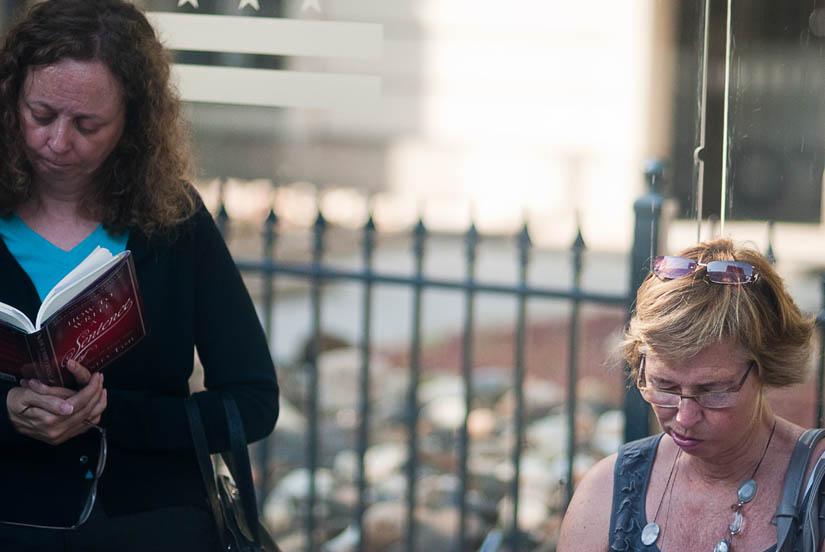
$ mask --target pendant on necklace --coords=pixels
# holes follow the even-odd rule
[[[729,526],[729,528],[731,535],[736,535],[740,533],[742,529],[744,521],[744,517],[741,513],[737,511],[734,515],[734,520]]]
[[[748,479],[740,485],[737,494],[739,502],[742,504],[750,502],[755,496],[757,491],[757,484],[754,479]]]
[[[729,541],[725,539],[721,539],[716,545],[714,549],[714,552],[730,552],[730,549],[731,550]]]
[[[652,545],[657,539],[660,533],[660,528],[656,522],[650,522],[642,529],[641,538],[642,543],[647,546]]]

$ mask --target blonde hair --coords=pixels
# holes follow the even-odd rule
[[[724,339],[743,348],[756,364],[758,379],[767,386],[780,387],[803,382],[807,378],[814,319],[803,315],[789,294],[782,279],[767,259],[756,250],[735,245],[732,240],[724,238],[700,243],[677,254],[704,263],[715,260],[734,260],[752,264],[758,276],[754,282],[735,285],[714,284],[705,279],[705,267],[699,267],[692,275],[665,281],[650,273],[638,290],[635,307],[622,344],[622,351],[631,368],[631,377],[636,377],[643,352],[650,350],[666,357],[675,359],[692,357],[710,345]]]

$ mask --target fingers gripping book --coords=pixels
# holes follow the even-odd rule
[[[99,371],[127,351],[146,335],[142,300],[136,277],[133,258],[128,250],[113,256],[107,249],[98,247],[51,290],[43,301],[34,322],[13,306],[0,302],[0,378],[15,382],[21,379],[35,378],[49,385],[73,388],[77,384],[65,365],[69,359],[76,360],[91,372]]]

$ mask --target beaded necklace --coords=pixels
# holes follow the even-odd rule
[[[773,437],[776,426],[776,419],[774,422],[770,434],[762,453],[750,477],[741,484],[737,491],[737,502],[731,505],[734,516],[733,520],[728,527],[728,535],[717,542],[712,552],[732,552],[732,538],[742,532],[744,524],[744,517],[742,511],[742,507],[753,500],[756,495],[758,488],[755,478],[757,472],[766,454]],[[656,542],[662,531],[657,522],[658,517],[665,495],[670,487],[668,509],[668,517],[675,479],[675,474],[678,470],[678,460],[682,451],[681,447],[676,455],[654,516],[654,520],[645,525],[641,534],[641,540],[644,545],[649,546]]]

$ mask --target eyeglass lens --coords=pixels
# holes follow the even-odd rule
[[[747,263],[736,261],[712,261],[706,264],[683,257],[675,256],[661,256],[654,259],[652,271],[658,277],[664,279],[676,279],[692,274],[701,266],[706,267],[706,276],[712,283],[727,284],[738,284],[751,282],[754,278],[754,267]]]
[[[731,261],[713,261],[707,264],[707,274],[709,279],[715,283],[746,283],[751,281],[753,276],[753,267],[746,263]]]
[[[725,391],[700,393],[696,394],[684,394],[680,392],[667,391],[647,386],[644,368],[644,356],[641,361],[637,385],[644,400],[653,405],[670,408],[678,407],[682,399],[689,398],[695,400],[699,405],[705,408],[726,408],[732,406],[736,401],[737,393],[744,384],[755,364],[751,362],[737,385]]]
[[[97,464],[93,476],[92,487],[88,496],[87,501],[82,511],[79,519],[75,527],[79,526],[86,522],[92,511],[96,500],[97,487],[98,481],[104,470],[107,458],[108,448],[107,443],[106,430],[98,425],[87,422],[90,426],[99,431],[100,435],[100,441]]]
[[[732,392],[720,392],[706,393],[694,395],[684,395],[676,393],[671,393],[653,388],[640,389],[644,399],[648,402],[657,406],[670,407],[674,408],[678,406],[683,398],[690,398],[694,400],[701,406],[705,408],[725,408],[733,405],[736,395]]]

